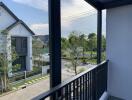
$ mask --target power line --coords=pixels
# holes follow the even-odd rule
[[[68,19],[62,19],[63,22],[67,22],[70,21],[71,22],[83,17],[89,17],[95,15],[96,15],[96,13],[88,15],[86,14],[88,13],[84,14],[88,16],[76,17],[72,17]]]
[[[81,13],[77,16],[71,15],[73,16],[62,17],[63,20],[70,20],[76,18],[84,17],[85,15],[90,16],[91,15],[98,14],[94,11],[92,10],[89,12],[85,12]]]

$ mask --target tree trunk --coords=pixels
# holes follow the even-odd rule
[[[4,90],[6,93],[7,89],[7,77],[5,72],[4,74]]]
[[[85,57],[84,50],[84,46],[83,48],[83,64],[85,64],[85,60],[84,55]]]
[[[1,76],[1,92],[3,93],[4,86],[3,83],[3,78]]]
[[[91,51],[91,56],[90,54],[91,58],[92,60],[93,50],[91,50]]]
[[[76,65],[74,66],[75,70],[75,75],[77,75],[77,66]]]
[[[5,65],[4,64],[5,68],[4,72],[3,81],[4,91],[6,92],[8,89],[7,77],[9,77],[7,75],[8,71],[6,67],[9,67]]]

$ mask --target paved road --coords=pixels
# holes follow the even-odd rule
[[[49,85],[48,82],[49,84],[49,79],[45,79],[47,80],[43,80],[37,83],[27,87],[27,88],[20,90],[17,91],[9,94],[5,96],[1,97],[0,96],[0,100],[29,100],[38,95],[49,89]]]

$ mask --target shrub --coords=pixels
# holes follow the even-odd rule
[[[80,68],[78,72],[79,73],[81,73],[85,71],[87,69],[83,68]]]
[[[44,61],[34,60],[34,65],[38,65],[44,66],[49,65],[49,62]],[[41,66],[39,66],[39,67],[40,67]]]
[[[26,76],[27,78],[32,76],[37,75],[42,73],[42,71],[41,67],[33,67],[33,71],[27,72],[26,71]],[[19,74],[14,74],[13,76],[9,78],[10,82],[13,82],[21,80],[25,78],[25,73],[23,72]]]

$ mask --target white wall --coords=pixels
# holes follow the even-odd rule
[[[27,70],[29,71],[33,70],[33,66],[32,62],[33,64],[32,59],[33,61],[32,54],[32,36],[31,36],[29,37],[28,38],[28,42],[27,40],[28,44],[28,50],[27,63]]]
[[[7,11],[0,6],[0,31],[4,30],[6,28],[12,24],[16,21]]]
[[[9,34],[12,36],[16,36],[25,37],[32,36],[30,32],[21,24],[19,24],[13,28],[9,31]]]
[[[7,58],[8,62],[9,60],[8,67],[9,68],[8,75],[11,76],[12,74],[12,62],[11,64],[12,59],[12,55],[11,52],[12,54],[11,49],[11,37],[12,36],[8,35],[6,41],[6,46]]]
[[[111,60],[110,61],[109,63],[108,80],[108,91],[111,95],[122,98],[126,100],[132,100],[132,5],[128,5],[130,6],[126,6],[110,9],[107,10],[107,17],[106,21],[107,27],[107,36],[106,34],[107,40],[107,59]]]
[[[6,50],[6,46],[7,42],[6,44],[7,40],[6,42],[7,39],[7,36],[3,35],[2,36],[0,32],[0,53],[4,53]]]
[[[6,36],[4,36],[1,34],[1,30],[2,31],[6,28],[12,24],[16,21],[4,8],[0,6],[0,52],[3,52],[3,49],[5,52],[6,46]]]

